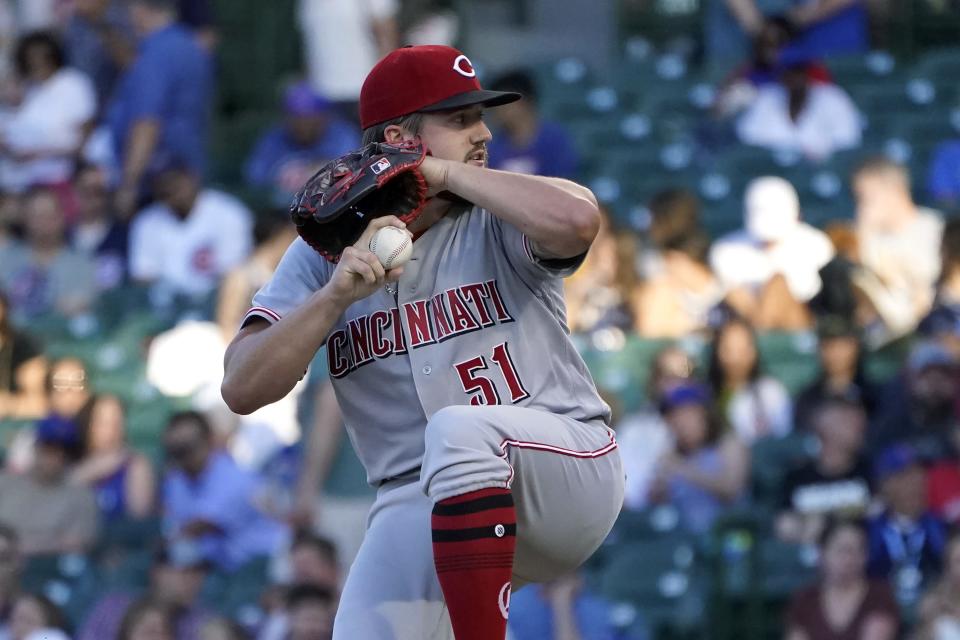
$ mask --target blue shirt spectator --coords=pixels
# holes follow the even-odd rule
[[[284,100],[285,121],[265,132],[257,142],[245,165],[245,178],[249,184],[271,189],[279,202],[285,203],[324,163],[348,153],[359,146],[360,136],[355,126],[335,116],[329,103],[313,91],[305,82],[288,88]]]
[[[521,93],[525,98],[490,112],[500,130],[487,146],[489,165],[493,168],[529,174],[566,178],[574,178],[578,168],[579,160],[572,137],[563,127],[556,123],[543,121],[538,113],[536,88],[529,75],[521,70],[507,74],[496,80],[491,88],[498,91],[509,91]]]
[[[184,412],[174,416],[169,423],[164,436],[166,452],[173,465],[164,478],[162,497],[165,529],[171,544],[188,545],[198,550],[205,559],[228,571],[236,569],[257,557],[268,556],[282,548],[286,542],[287,532],[281,524],[267,516],[254,502],[260,485],[255,475],[243,469],[225,452],[213,450],[211,426],[202,415],[194,412]]]
[[[88,75],[95,85],[99,104],[103,105],[108,101],[123,66],[123,58],[134,53],[135,35],[124,3],[119,0],[98,0],[94,2],[77,3],[64,31],[64,41],[70,65]]]
[[[206,145],[213,85],[212,62],[209,53],[202,48],[188,29],[175,23],[175,11],[171,1],[169,7],[161,0],[134,0],[131,7],[133,21],[138,32],[143,35],[137,58],[119,81],[114,97],[105,115],[122,171],[122,183],[117,195],[118,208],[122,214],[129,215],[135,206],[137,191],[146,172],[176,160],[202,175],[206,165]]]
[[[550,640],[561,637],[570,637],[570,630],[561,635],[557,628],[558,608],[565,609],[561,618],[571,619],[576,626],[573,634],[582,640],[627,640],[611,622],[611,606],[609,602],[583,588],[576,577],[571,576],[546,584],[531,584],[512,594],[509,603],[508,637],[514,640]],[[640,640],[635,634],[631,639]]]
[[[955,206],[960,200],[960,140],[952,140],[940,144],[934,152],[927,181],[927,189],[930,197],[937,203],[948,207]]]
[[[809,56],[822,58],[826,57],[847,55],[865,52],[869,48],[868,15],[863,2],[856,0],[837,12],[815,19],[804,26],[793,45],[806,51]],[[807,6],[818,3],[802,2],[795,2],[795,10],[800,16]]]
[[[947,540],[946,524],[930,511],[927,496],[927,476],[916,449],[906,444],[897,444],[883,450],[874,461],[875,473],[881,497],[887,509],[873,517],[868,521],[869,549],[867,570],[872,578],[890,578],[898,601],[902,606],[915,606],[923,591],[940,572]]]

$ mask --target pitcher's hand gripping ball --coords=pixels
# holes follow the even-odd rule
[[[427,151],[418,138],[400,143],[373,143],[328,163],[310,178],[294,199],[289,211],[299,234],[309,245],[331,262],[337,262],[344,248],[353,245],[360,237],[370,220],[385,215],[394,215],[408,225],[419,215],[426,201],[427,183],[419,169]]]

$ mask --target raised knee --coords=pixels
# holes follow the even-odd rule
[[[442,408],[431,416],[426,425],[426,442],[463,442],[474,430],[469,427],[476,422],[478,416],[475,407],[455,405]]]

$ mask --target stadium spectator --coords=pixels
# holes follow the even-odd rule
[[[78,215],[71,237],[73,248],[94,262],[97,286],[101,291],[110,289],[124,282],[127,276],[128,264],[128,225],[126,221],[120,220],[113,214],[111,192],[105,170],[92,164],[86,164],[79,167],[74,177],[73,185]]]
[[[404,45],[414,45],[443,44],[449,46],[453,46],[457,43],[460,32],[460,20],[456,10],[456,3],[452,0],[406,0],[400,4],[400,11],[398,19],[399,29],[403,35],[402,40]]]
[[[779,82],[762,85],[757,90],[756,96],[739,118],[736,127],[739,140],[745,144],[782,152],[794,152],[813,162],[823,161],[837,151],[859,147],[861,140],[861,122],[858,110],[846,92],[836,85],[810,81],[810,60],[801,55],[793,59],[791,54],[784,52],[780,59]]]
[[[88,376],[83,362],[73,357],[66,357],[53,361],[46,374],[44,386],[48,417],[57,417],[74,421],[92,399]],[[25,473],[33,466],[34,460],[36,434],[32,425],[17,432],[8,448],[5,463],[6,469],[13,473]]]
[[[668,345],[657,352],[652,359],[650,375],[645,392],[644,405],[637,413],[626,416],[615,425],[626,478],[624,505],[629,509],[641,509],[646,506],[651,483],[655,476],[657,461],[668,451],[674,448],[673,436],[660,411],[659,400],[672,388],[691,383],[696,366],[690,356],[678,345]]]
[[[50,366],[46,380],[46,390],[48,398],[48,404],[51,415],[75,420],[79,415],[93,400],[93,394],[90,385],[89,376],[84,363],[80,359],[68,356],[55,360]]]
[[[134,0],[130,3],[131,21],[141,39],[137,56],[121,77],[104,117],[113,139],[121,182],[115,195],[117,213],[127,219],[135,212],[146,177],[155,169],[177,159],[198,175],[203,175],[206,164],[206,144],[212,95],[212,61],[187,29],[176,24],[176,0]]]
[[[291,545],[288,559],[290,571],[289,584],[268,589],[261,600],[265,603],[269,613],[258,636],[259,640],[281,639],[286,637],[290,627],[290,620],[285,605],[285,600],[289,591],[300,585],[309,585],[323,589],[332,594],[338,594],[340,583],[340,572],[337,549],[331,541],[303,530],[296,535]]]
[[[107,104],[123,68],[131,62],[136,55],[135,37],[126,5],[115,0],[75,0],[73,10],[64,30],[64,46],[69,64],[86,75],[93,81],[99,105]]]
[[[48,188],[35,188],[24,199],[26,241],[19,252],[0,257],[4,269],[0,276],[0,287],[5,289],[9,297],[14,319],[23,321],[52,313],[73,317],[88,312],[97,295],[93,263],[85,256],[71,249],[67,243],[65,215],[55,192]]]
[[[723,297],[721,287],[707,264],[709,239],[700,226],[699,215],[700,203],[694,194],[682,189],[667,189],[654,196],[649,206],[651,219],[648,235],[655,257],[646,259],[645,277],[635,297],[636,330],[642,337],[657,338],[679,338],[707,329],[709,312]]]
[[[713,108],[714,113],[721,117],[728,117],[740,112],[750,104],[755,97],[757,87],[778,82],[782,52],[796,36],[796,27],[784,16],[764,17],[758,32],[752,39],[752,50],[750,59],[738,69],[719,87]],[[831,76],[827,67],[820,63],[812,61],[807,68],[810,83],[831,82]]]
[[[151,565],[148,592],[139,600],[140,595],[125,589],[106,594],[90,609],[77,635],[77,640],[101,640],[105,638],[123,637],[121,628],[129,618],[138,616],[137,603],[148,602],[176,613],[173,621],[176,640],[192,640],[198,637],[199,630],[213,615],[199,604],[200,594],[209,569],[208,565],[196,556],[177,548],[158,550]]]
[[[487,145],[489,164],[492,168],[522,173],[575,179],[578,169],[579,159],[571,136],[562,125],[541,118],[538,107],[538,94],[533,80],[525,71],[513,71],[494,80],[490,88],[495,91],[519,92],[524,98],[489,112],[499,131]]]
[[[47,371],[47,361],[39,345],[30,335],[15,328],[11,321],[9,304],[4,293],[0,290],[0,420],[11,418],[15,419],[36,418],[46,414],[46,394],[44,388]]]
[[[209,620],[202,626],[199,633],[198,640],[250,640],[251,637],[238,622],[222,617],[216,617]]]
[[[939,206],[946,210],[955,209],[960,203],[960,171],[956,170],[960,162],[960,138],[943,142],[934,150],[930,163],[926,187],[928,197]]]
[[[631,300],[636,287],[636,239],[632,232],[615,230],[610,222],[609,213],[604,210],[597,236],[581,267],[570,277],[564,280],[564,293],[567,309],[567,321],[571,331],[578,333],[613,327],[628,331],[632,327]]]
[[[323,164],[357,148],[361,139],[357,127],[335,115],[329,102],[318,94],[306,83],[298,83],[288,88],[283,99],[284,122],[270,128],[261,135],[245,164],[244,176],[249,184],[270,190],[274,200],[279,204],[286,205],[290,199]]]
[[[148,599],[143,599],[130,606],[123,618],[116,636],[117,640],[175,640],[174,612],[162,602]]]
[[[201,187],[200,176],[187,167],[175,165],[163,170],[154,181],[158,201],[140,212],[132,222],[129,249],[131,278],[141,283],[155,285],[155,290],[165,292],[170,296],[181,295],[193,298],[203,298],[212,292],[226,273],[244,260],[251,250],[253,215],[239,200],[221,191]]]
[[[829,517],[864,517],[872,501],[871,470],[865,454],[866,415],[857,396],[822,397],[816,407],[811,410],[810,427],[817,439],[816,457],[787,473],[784,481],[783,494],[776,525],[778,536],[783,539],[796,542],[813,543],[818,540]]]
[[[862,269],[855,274],[854,282],[867,298],[873,311],[873,323],[881,323],[888,340],[902,336],[913,330],[930,309],[934,298],[934,286],[941,268],[940,251],[944,221],[936,211],[916,205],[912,199],[909,176],[905,168],[882,156],[866,160],[853,174],[852,187],[857,206],[856,217],[858,253]]]
[[[311,584],[329,589],[334,592],[338,590],[340,582],[340,573],[337,549],[330,540],[307,532],[302,532],[296,536],[291,545],[289,558],[292,584]]]
[[[79,71],[65,66],[65,54],[57,36],[50,32],[34,32],[24,36],[17,45],[16,65],[22,84],[22,97],[11,113],[2,119],[0,126],[0,149],[3,153],[3,162],[0,166],[0,185],[6,190],[20,193],[37,184],[64,185],[73,173],[75,159],[88,128],[96,116],[97,102],[95,90],[89,78]]]
[[[508,622],[509,637],[513,640],[611,640],[620,636],[611,614],[613,605],[586,587],[582,578],[576,574],[571,574],[547,583],[530,585],[512,594],[510,600],[510,616]]]
[[[332,637],[333,624],[335,609],[335,600],[332,591],[313,585],[299,585],[292,588],[286,596],[286,606],[290,621],[289,632],[284,640],[327,640]]]
[[[790,183],[780,177],[755,178],[748,186],[744,196],[744,228],[726,235],[715,242],[710,252],[709,262],[725,292],[727,304],[759,330],[798,330],[807,328],[812,320],[804,304],[818,293],[822,284],[818,271],[834,256],[833,247],[825,234],[800,220],[800,203],[796,191]]]
[[[298,236],[295,228],[285,211],[270,211],[262,216],[258,216],[253,227],[255,246],[251,253],[243,262],[232,269],[226,274],[219,288],[216,320],[227,342],[232,339],[250,307],[250,302],[254,294],[267,283],[289,246]]]
[[[759,438],[784,436],[792,430],[792,403],[786,388],[775,378],[763,374],[755,334],[750,325],[740,319],[731,319],[718,328],[714,336],[709,359],[708,379],[718,407],[738,438],[747,445]]]
[[[936,515],[952,526],[960,526],[960,421],[954,427],[951,434],[952,456],[932,466],[929,471],[927,488],[930,507]]]
[[[132,450],[126,442],[126,417],[124,407],[120,399],[112,395],[101,395],[96,397],[78,419],[83,443],[83,456],[70,472],[70,479],[75,484],[88,487],[94,491],[102,519],[107,525],[116,520],[145,518],[154,511],[156,483],[151,463],[145,456]]]
[[[69,640],[64,633],[67,626],[66,618],[63,613],[47,596],[37,593],[25,593],[21,594],[15,599],[10,617],[10,640]]]
[[[797,429],[805,430],[811,427],[810,420],[813,412],[824,399],[836,396],[858,398],[871,419],[879,400],[880,391],[866,376],[863,347],[860,340],[860,332],[853,322],[839,316],[822,316],[817,322],[819,375],[811,384],[798,394],[795,401],[794,424]]]
[[[861,0],[821,0],[784,2],[767,0],[712,0],[706,4],[705,37],[707,58],[718,63],[733,63],[747,54],[749,39],[761,31],[766,17],[787,10],[786,19],[795,31],[794,46],[818,57],[830,57],[863,52],[869,47],[866,3]]]
[[[342,116],[355,122],[359,122],[358,102],[363,79],[378,60],[399,46],[399,32],[397,22],[399,3],[395,0],[375,0],[363,3],[352,0],[298,0],[297,17],[305,52],[305,65],[310,83],[319,93],[334,103]]]
[[[960,533],[954,533],[948,544],[944,558],[944,573],[936,585],[924,595],[919,610],[918,630],[914,640],[951,640],[960,636]]]
[[[935,340],[953,353],[955,357],[960,358],[960,219],[949,219],[944,225],[941,244],[941,269],[936,291],[933,309],[918,326],[918,333],[925,337]]]
[[[76,424],[64,418],[52,416],[38,422],[35,429],[36,445],[35,460],[29,472],[22,475],[6,474],[0,475],[0,521],[14,528],[19,537],[22,552],[27,555],[84,552],[95,542],[98,526],[97,505],[93,494],[88,488],[73,486],[67,482],[67,471],[69,463],[76,459],[80,445]]]
[[[900,624],[897,606],[887,580],[869,580],[865,571],[867,559],[867,533],[862,522],[851,520],[835,520],[828,524],[820,540],[820,580],[813,586],[796,593],[791,600],[786,619],[787,623],[786,640],[818,640],[822,639],[851,640],[894,640],[897,636]]]
[[[22,562],[19,549],[19,541],[16,531],[7,525],[0,524],[0,638],[6,639],[10,638],[10,615],[13,603],[18,595],[20,587],[20,576],[22,568]]]
[[[934,342],[919,342],[912,350],[907,358],[905,372],[889,383],[883,406],[871,430],[870,447],[876,453],[893,444],[904,442],[911,444],[928,462],[948,458],[952,454],[951,433],[960,420],[956,400],[960,393],[960,381],[957,376],[957,362],[950,352]]]
[[[219,41],[219,34],[217,28],[215,2],[211,0],[177,0],[177,10],[178,22],[192,31],[199,45],[210,52],[214,51]]]
[[[286,531],[279,523],[267,518],[255,502],[258,484],[253,474],[240,468],[227,453],[213,449],[211,425],[201,413],[189,411],[173,415],[164,432],[164,444],[170,464],[163,483],[162,500],[168,535],[171,542],[186,544],[196,548],[202,556],[224,570],[233,570],[258,557],[269,556],[281,549],[285,541]]]
[[[660,410],[671,432],[674,443],[673,449],[667,450],[658,462],[650,492],[650,501],[670,503],[677,508],[682,524],[686,530],[696,533],[706,533],[723,510],[743,499],[749,470],[749,450],[733,435],[724,433],[724,420],[712,409],[708,389],[698,384],[686,384],[668,390],[661,399]]]
[[[915,606],[922,592],[940,572],[947,539],[946,525],[930,511],[926,488],[926,472],[914,450],[908,445],[894,445],[881,452],[874,462],[874,474],[884,508],[882,512],[871,517],[868,524],[869,546],[868,572],[874,577],[889,578],[895,590],[896,597],[901,606]]]

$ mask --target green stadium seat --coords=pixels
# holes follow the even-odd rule
[[[925,52],[913,68],[914,73],[930,78],[934,82],[942,82],[953,86],[960,75],[960,47],[953,46],[936,49]]]
[[[765,370],[784,384],[790,393],[795,394],[804,388],[815,376],[819,366],[816,357],[816,343],[813,335],[808,333],[766,333],[757,337],[762,360]]]
[[[857,54],[831,58],[827,62],[828,68],[835,82],[842,87],[891,80],[900,70],[897,61],[889,52],[881,51],[874,51],[864,54]]]
[[[600,593],[614,602],[632,605],[653,629],[699,629],[703,622],[706,605],[706,582],[703,575],[695,570],[696,549],[687,541],[676,541],[666,538],[652,542],[638,542],[620,547],[615,558],[600,576]]]
[[[782,495],[784,481],[787,473],[810,457],[812,450],[811,437],[806,433],[795,432],[782,438],[770,437],[757,440],[751,447],[751,483],[753,499],[757,505],[777,509]]]
[[[772,536],[761,540],[760,547],[762,569],[761,591],[766,598],[784,600],[797,591],[808,585],[816,579],[817,552],[808,545],[799,545],[781,541]]]

